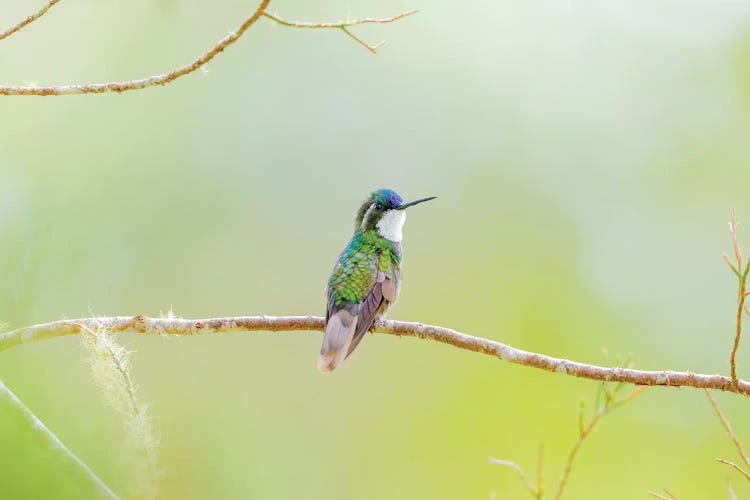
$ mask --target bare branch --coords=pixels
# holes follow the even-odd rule
[[[89,477],[96,487],[101,496],[105,498],[119,498],[87,465],[62,443],[56,435],[52,433],[36,415],[27,407],[23,403],[1,380],[0,382],[0,400],[6,399],[21,412],[27,422],[37,433],[43,440],[47,447],[63,455],[69,460],[73,462],[82,470],[85,475]]]
[[[665,489],[662,490],[665,492],[665,495],[660,494],[655,492],[649,492],[650,495],[657,498],[664,500],[676,500],[678,499],[665,488]]]
[[[731,213],[731,218],[729,224],[729,230],[733,243],[733,248],[737,265],[735,266],[738,270],[742,268],[742,258],[741,251],[740,247],[738,243],[737,234],[738,223],[736,221],[736,210],[732,208]]]
[[[348,28],[352,26],[364,24],[381,24],[390,23],[412,15],[419,11],[413,10],[388,18],[366,18],[357,20],[321,23],[302,22],[294,21],[288,21],[267,12],[263,12],[263,16],[284,26],[296,28],[311,29],[340,29],[358,43],[374,54],[377,53],[377,49],[385,43],[384,40],[375,45],[370,45],[352,33]]]
[[[321,22],[317,23],[293,21],[284,20],[276,15],[265,12],[262,15],[278,23],[289,27],[311,29],[330,29],[343,28],[365,24],[386,24],[399,20],[417,13],[419,10],[411,10],[389,18],[364,18],[356,20],[332,22]]]
[[[741,277],[740,273],[735,266],[729,259],[729,257],[725,254],[721,255],[725,261],[737,277]]]
[[[739,472],[750,482],[750,474],[741,467],[738,465],[730,461],[724,459],[718,458],[716,460],[721,463],[728,465],[733,468]]]
[[[728,475],[727,475],[726,479],[727,491],[729,500],[738,500],[738,498],[731,485]]]
[[[61,0],[49,0],[40,10],[30,16],[29,16],[14,26],[1,33],[0,34],[0,41],[12,35],[38,19],[48,12],[47,11]]]
[[[545,445],[541,444],[539,450],[539,454],[537,462],[536,472],[537,476],[537,496],[538,500],[543,499],[544,489],[543,464],[544,446]]]
[[[579,407],[578,424],[578,428],[579,436],[583,435],[584,433],[585,428],[584,421],[584,417],[585,403],[583,399],[580,402]]]
[[[705,394],[717,415],[723,427],[735,446],[744,464],[750,469],[750,462],[742,444],[733,430],[728,420],[725,416],[717,403],[708,390],[704,390]]]
[[[557,373],[594,380],[649,386],[691,387],[713,389],[746,395],[750,395],[750,382],[741,379],[736,386],[728,376],[674,371],[648,371],[617,367],[605,367],[573,361],[522,350],[500,342],[464,334],[448,328],[417,323],[388,320],[382,320],[374,324],[376,332],[393,335],[415,337],[445,343],[461,349],[490,355],[505,361]],[[323,331],[324,318],[314,316],[248,316],[215,318],[196,320],[176,318],[150,318],[143,316],[128,316],[63,320],[21,328],[0,335],[0,351],[22,344],[79,333],[83,327],[96,328],[103,324],[109,331],[122,332],[128,331],[146,334],[192,335],[247,331]]]
[[[553,498],[557,500],[561,498],[568,481],[575,459],[580,448],[585,440],[591,433],[602,417],[617,407],[633,399],[647,389],[647,387],[638,387],[631,392],[622,399],[616,402],[614,393],[607,401],[603,407],[599,408],[593,416],[588,425],[580,432],[577,440],[570,451],[563,470],[558,487]]]
[[[377,53],[377,49],[382,46],[386,42],[384,40],[375,45],[370,45],[365,42],[360,38],[351,32],[351,31],[344,27],[340,29],[345,33],[367,49],[372,53],[375,54]]]
[[[520,466],[515,463],[511,461],[498,459],[497,458],[489,457],[488,460],[490,463],[502,466],[507,467],[515,471],[524,485],[531,494],[531,495],[535,497],[540,498],[540,491],[534,485],[530,483]]]
[[[737,351],[738,351],[742,334],[742,330],[743,312],[750,314],[745,304],[745,301],[748,295],[746,288],[748,273],[750,273],[750,261],[749,259],[743,270],[743,260],[740,246],[738,241],[737,234],[738,223],[736,221],[736,211],[732,208],[729,226],[729,230],[732,241],[736,264],[732,263],[726,254],[722,256],[738,279],[738,301],[735,323],[735,335],[732,350],[730,354],[730,374],[733,383],[737,384],[738,380],[736,360]]]
[[[230,45],[237,41],[260,17],[264,16],[282,25],[297,28],[320,29],[339,29],[374,54],[384,42],[373,45],[368,44],[349,30],[350,26],[376,23],[381,24],[393,22],[414,14],[416,10],[406,12],[390,18],[367,18],[350,21],[343,21],[336,23],[312,23],[287,21],[277,16],[265,12],[271,0],[262,0],[254,12],[235,30],[223,38],[210,49],[191,63],[164,74],[133,80],[117,82],[86,84],[47,86],[0,86],[0,95],[33,95],[40,96],[84,94],[96,94],[114,92],[118,93],[156,86],[163,86],[204,66]],[[17,26],[0,35],[0,40],[25,26],[42,15],[59,0],[51,0],[46,7]]]
[[[39,96],[85,94],[115,92],[123,92],[160,85],[165,85],[183,76],[193,72],[206,64],[229,46],[235,42],[259,19],[271,0],[261,0],[259,5],[253,13],[235,30],[223,38],[209,50],[191,63],[164,74],[131,81],[90,84],[51,86],[46,87],[38,86],[0,86],[0,95],[34,95]]]

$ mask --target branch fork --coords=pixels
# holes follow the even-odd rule
[[[370,45],[352,32],[349,28],[356,25],[367,24],[384,24],[393,22],[415,14],[416,10],[409,11],[389,18],[370,18],[334,23],[316,23],[287,21],[266,11],[271,0],[261,0],[254,12],[235,30],[228,34],[206,52],[191,63],[164,74],[133,80],[117,82],[50,86],[27,85],[23,86],[0,86],[0,95],[22,95],[53,96],[79,94],[97,94],[114,92],[118,93],[164,85],[193,72],[203,67],[221,52],[235,42],[261,17],[265,17],[279,24],[290,27],[308,29],[339,29],[373,54],[377,53],[377,49],[383,45],[384,41],[374,45]],[[60,0],[50,0],[41,10],[0,34],[0,41],[17,32],[41,17]]]

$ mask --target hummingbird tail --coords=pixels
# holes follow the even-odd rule
[[[356,329],[358,317],[345,310],[340,310],[331,316],[326,324],[323,341],[318,362],[318,368],[323,372],[328,372],[332,371],[342,363],[348,354]]]

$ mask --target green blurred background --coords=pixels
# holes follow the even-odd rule
[[[405,230],[405,285],[390,318],[438,324],[528,349],[587,362],[603,363],[602,349],[632,355],[638,368],[726,372],[733,327],[735,281],[720,258],[730,247],[726,223],[733,206],[747,229],[741,236],[750,254],[750,4],[741,2],[663,1],[340,1],[277,1],[269,9],[287,18],[314,21],[392,15],[415,7],[422,12],[395,24],[354,28],[366,41],[388,41],[375,57],[340,32],[293,30],[262,20],[207,68],[170,85],[121,95],[0,98],[0,318],[12,327],[90,315],[158,315],[171,307],[180,316],[322,314],[324,281],[336,256],[350,235],[356,207],[369,190],[388,185],[408,198],[437,194],[438,200],[411,211]],[[515,460],[531,473],[540,443],[544,443],[547,489],[552,490],[576,433],[579,399],[593,400],[596,383],[516,366],[432,342],[371,335],[348,363],[330,376],[316,371],[320,333],[253,333],[194,338],[121,335],[119,340],[132,350],[133,376],[160,437],[161,498],[383,499],[525,498],[526,493],[512,471],[488,463],[489,456]],[[124,2],[61,2],[46,17],[0,44],[3,84],[57,84],[124,80],[162,73],[193,59],[240,22],[255,3],[141,0]],[[606,418],[582,450],[569,482],[568,498],[642,498],[664,486],[682,499],[722,497],[728,473],[740,498],[750,498],[750,487],[713,459],[736,457],[701,391],[656,388]],[[124,451],[126,436],[117,413],[104,405],[77,337],[23,346],[0,354],[0,376],[54,432],[116,491],[128,497],[135,467]],[[93,494],[85,477],[40,446],[11,408],[0,411],[0,492],[4,498],[82,498]],[[717,395],[740,436],[750,437],[747,400]],[[0,26],[10,26],[41,5],[5,1]],[[740,371],[750,375],[747,346],[740,351]]]

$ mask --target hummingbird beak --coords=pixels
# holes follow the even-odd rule
[[[435,196],[430,196],[432,197],[421,198],[423,199],[418,199],[413,201],[407,202],[395,208],[398,210],[403,210],[407,208],[418,204],[424,202],[432,200],[436,198]]]

